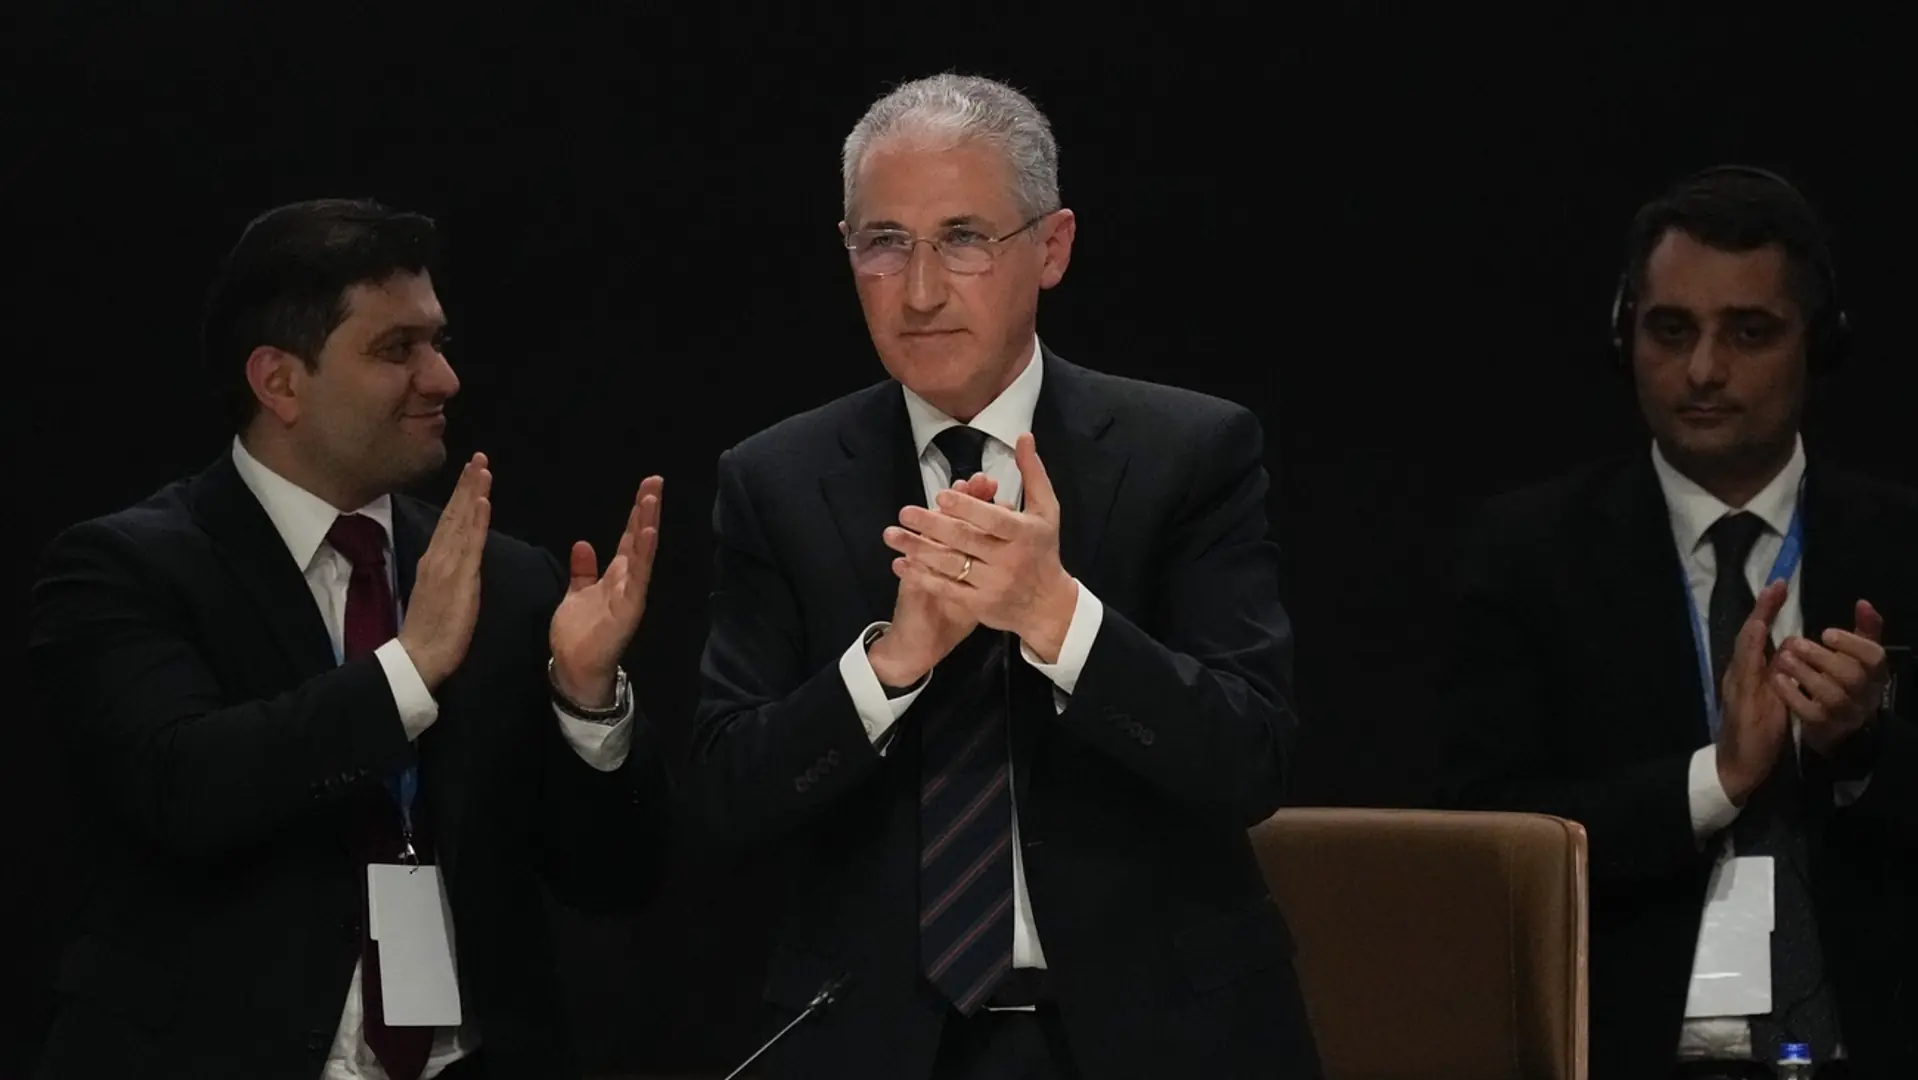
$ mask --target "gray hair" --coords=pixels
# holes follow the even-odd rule
[[[1014,195],[1023,216],[1031,217],[1058,209],[1058,151],[1045,115],[1023,94],[1007,85],[982,77],[945,73],[902,84],[874,103],[849,133],[841,153],[845,215],[851,219],[856,177],[865,158],[882,139],[905,135],[942,149],[975,140],[1002,150],[1014,176]]]

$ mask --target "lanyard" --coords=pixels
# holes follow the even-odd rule
[[[1720,728],[1722,716],[1717,684],[1713,674],[1704,615],[1700,612],[1693,596],[1689,575],[1682,558],[1679,562],[1680,575],[1690,619],[1710,733],[1715,740]],[[1802,557],[1802,486],[1799,501],[1795,506],[1781,546],[1766,580],[1767,585],[1789,580],[1795,574]],[[1734,568],[1718,567],[1715,574],[1722,575],[1729,572],[1743,573],[1743,567]]]
[[[417,867],[419,859],[413,843],[412,810],[418,791],[418,771],[416,765],[412,765],[396,776],[387,778],[385,786],[396,804],[402,821],[402,850],[397,854],[402,861]],[[344,663],[344,648],[337,645],[334,650],[336,663]]]
[[[402,823],[403,850],[398,854],[402,861],[415,866],[419,865],[419,858],[413,844],[412,809],[417,794],[418,782],[418,767],[410,765],[396,777],[390,777],[385,785],[398,806]]]
[[[413,817],[412,813],[418,790],[418,770],[416,765],[409,765],[403,772],[387,779],[385,786],[398,808],[402,825],[402,850],[396,854],[404,862],[415,866],[419,865],[419,859],[413,843]],[[341,655],[336,649],[336,659]]]

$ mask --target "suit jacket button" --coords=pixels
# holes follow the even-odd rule
[[[837,765],[840,761],[840,756],[836,749],[829,751],[824,759],[829,767]]]
[[[306,1049],[313,1051],[324,1051],[330,1046],[333,1040],[333,1034],[319,1029],[314,1029],[307,1032]]]
[[[795,790],[799,793],[803,794],[807,792],[811,786],[811,781],[807,777],[803,775],[794,779]]]
[[[1139,735],[1139,739],[1142,744],[1146,746],[1151,746],[1156,737],[1155,733],[1152,729],[1142,727]]]

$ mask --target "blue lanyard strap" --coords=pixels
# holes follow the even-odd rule
[[[1682,557],[1679,562],[1680,577],[1689,613],[1709,729],[1715,740],[1721,725],[1722,715],[1717,683],[1713,675],[1705,618],[1693,596],[1689,575]],[[1767,576],[1766,585],[1790,580],[1797,570],[1802,557],[1803,540],[1802,521],[1802,481],[1800,493],[1779,551]],[[1722,575],[1728,572],[1743,574],[1744,567],[1717,567],[1716,574]]]
[[[386,787],[398,806],[402,822],[403,851],[399,853],[401,858],[417,865],[418,857],[413,845],[412,809],[417,795],[418,785],[418,766],[408,766],[402,773],[387,780]]]

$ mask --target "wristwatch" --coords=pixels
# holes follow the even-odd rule
[[[1856,731],[1838,745],[1831,760],[1833,778],[1843,781],[1863,780],[1875,771],[1882,745],[1882,730],[1886,715],[1885,709],[1876,712]]]
[[[554,703],[569,716],[585,721],[604,724],[613,722],[624,716],[630,709],[632,704],[630,684],[627,674],[622,667],[616,669],[615,699],[611,706],[603,708],[587,708],[570,699],[559,687],[555,675],[555,661],[549,658],[548,673],[549,686]]]

